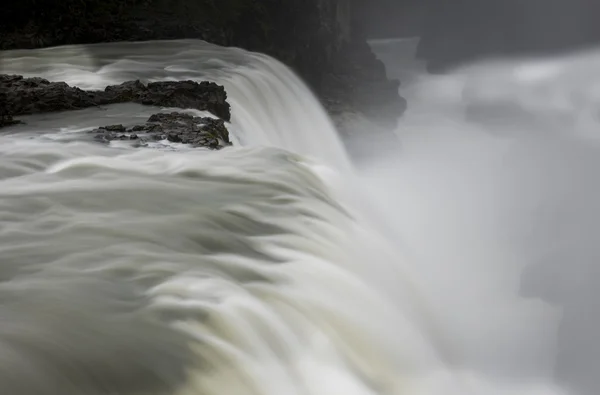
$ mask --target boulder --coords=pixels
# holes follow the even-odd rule
[[[0,92],[2,92],[3,99],[0,103],[0,114],[13,116],[85,108],[95,106],[100,104],[94,93],[90,93],[82,90],[76,87],[71,87],[64,82],[51,82],[42,78],[26,78],[16,75],[0,75]]]
[[[95,141],[108,142],[116,140],[136,140],[139,146],[143,146],[153,141],[167,140],[174,143],[188,144],[194,147],[201,147],[216,150],[232,145],[230,140],[228,131],[223,120],[206,117],[196,117],[187,113],[174,112],[170,113],[158,113],[153,115],[143,124],[127,127],[120,125],[111,125],[100,127],[89,132],[95,135]]]
[[[98,92],[100,99],[109,103],[132,102],[148,105],[182,108],[191,108],[209,112],[222,119],[229,121],[231,116],[230,107],[226,100],[227,96],[223,87],[215,83],[204,81],[199,83],[192,81],[175,81],[155,82],[145,85],[138,81],[130,81],[119,85],[109,86],[102,92]]]
[[[10,115],[0,115],[0,128],[3,127],[10,126],[22,123],[21,121],[17,120],[16,120]]]

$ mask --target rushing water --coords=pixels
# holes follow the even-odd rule
[[[599,249],[594,235],[599,208],[594,110],[598,57],[587,54],[543,63],[497,62],[472,67],[444,77],[425,77],[408,58],[395,65],[389,51],[403,51],[403,40],[372,44],[381,57],[388,50],[388,70],[410,77],[403,91],[412,105],[397,130],[401,151],[368,148],[354,165],[328,117],[306,86],[285,66],[265,56],[188,40],[79,46],[2,53],[0,71],[43,77],[97,89],[127,80],[208,79],[226,86],[233,113],[231,128],[236,146],[215,153],[161,142],[149,150],[118,144],[106,146],[88,141],[85,130],[101,124],[134,123],[161,109],[127,105],[26,117],[27,125],[11,127],[0,139],[0,387],[8,393],[23,395],[194,395],[198,394],[399,395],[548,395],[563,394],[555,382],[584,390],[593,386],[595,364],[594,315],[564,334],[564,320],[575,322],[593,297],[594,276],[576,276]],[[554,286],[535,270],[545,261],[552,262]],[[585,348],[591,351],[582,359],[569,357]],[[558,303],[546,294],[560,292]],[[373,129],[373,141],[382,141]]]

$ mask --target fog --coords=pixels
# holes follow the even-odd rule
[[[408,112],[401,118],[396,134],[402,148],[394,155],[373,155],[364,166],[364,177],[371,185],[380,207],[395,225],[395,231],[417,262],[414,269],[430,297],[430,305],[442,321],[439,330],[445,332],[444,342],[451,345],[451,364],[514,383],[546,376],[576,394],[597,394],[600,390],[600,347],[595,336],[600,328],[600,279],[597,259],[600,255],[600,180],[597,175],[600,166],[599,121],[600,52],[594,50],[544,58],[532,56],[481,61],[440,76],[427,75],[424,61],[414,61],[417,40],[397,39],[371,42],[375,52],[386,64],[389,77],[404,80],[401,92],[410,103]]]

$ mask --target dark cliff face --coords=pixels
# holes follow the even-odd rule
[[[350,107],[367,106],[365,98],[376,95],[381,90],[394,107],[390,116],[400,115],[405,105],[397,94],[396,83],[388,81],[382,64],[376,60],[366,43],[366,38],[356,21],[357,14],[368,0],[88,0],[67,0],[48,2],[37,0],[22,0],[6,4],[0,17],[0,49],[28,48],[116,41],[137,41],[188,38],[202,39],[218,45],[235,46],[272,55],[295,69],[320,96],[342,101]],[[356,92],[359,85],[364,92]]]
[[[404,37],[415,37],[420,35],[425,8],[425,1],[421,0],[371,0],[365,3],[361,12],[361,19],[368,37],[374,39]]]
[[[417,56],[428,61],[430,70],[434,72],[442,71],[464,63],[486,57],[518,55],[553,55],[600,44],[600,25],[597,21],[600,10],[600,2],[596,0],[469,0],[456,0],[451,2],[444,0],[428,0],[423,22],[421,40]]]
[[[325,62],[325,54],[330,48],[338,33],[329,12],[323,5],[346,2],[345,0],[326,1],[318,0],[94,0],[89,1],[69,0],[46,2],[39,0],[25,0],[11,3],[0,17],[0,49],[34,48],[70,44],[79,44],[118,41],[137,41],[186,38],[196,38],[220,45],[241,47],[271,54],[299,68],[303,68],[307,62],[305,52],[310,51],[313,63]]]

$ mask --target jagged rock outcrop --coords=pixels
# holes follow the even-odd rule
[[[16,125],[21,123],[21,121],[14,119],[13,116],[9,115],[0,115],[0,128],[8,126]]]
[[[130,81],[118,85],[108,86],[105,90],[89,91],[70,86],[64,82],[51,82],[42,78],[27,78],[17,75],[0,75],[0,116],[7,117],[12,117],[20,115],[80,109],[103,105],[130,102],[142,104],[168,107],[187,108],[208,111],[226,121],[230,120],[230,104],[226,101],[227,96],[223,87],[211,82],[180,81],[176,82],[156,82],[144,84],[139,81]]]
[[[333,70],[325,78],[321,87],[320,95],[326,108],[334,116],[348,112],[353,112],[357,110],[379,125],[388,128],[394,128],[399,117],[407,109],[407,103],[405,99],[399,96],[399,81],[387,79],[385,67],[383,63],[375,57],[365,40],[361,46],[357,41],[353,46],[346,49],[344,56],[335,62]]]
[[[397,82],[387,80],[384,68],[366,44],[366,38],[357,22],[361,7],[369,0],[103,0],[86,1],[68,0],[48,4],[35,0],[23,0],[6,4],[0,14],[0,49],[33,48],[59,45],[119,41],[137,41],[184,38],[198,38],[219,45],[240,47],[269,54],[289,65],[300,74],[326,103],[340,102],[351,111],[360,111],[375,117],[397,118],[403,111],[406,105],[397,93]]]
[[[126,140],[135,141],[137,146],[143,146],[151,142],[165,140],[174,143],[188,144],[194,147],[202,147],[217,150],[232,145],[229,137],[229,133],[223,120],[206,117],[196,117],[192,115],[178,112],[158,113],[153,115],[143,124],[127,127],[120,125],[112,125],[104,126],[89,132],[95,135],[95,140],[105,142],[116,140]]]
[[[115,140],[135,140],[136,145],[141,146],[146,145],[150,142],[164,140],[212,149],[220,149],[232,144],[224,121],[230,120],[230,106],[226,100],[227,96],[223,86],[208,82],[179,81],[157,82],[144,84],[139,81],[129,81],[118,85],[108,86],[105,90],[89,91],[70,86],[63,82],[53,82],[40,78],[27,78],[17,75],[0,75],[0,128],[14,125],[21,122],[13,116],[82,109],[104,105],[131,102],[147,105],[201,110],[210,112],[220,118],[200,117],[178,112],[153,114],[146,123],[127,128],[122,125],[107,125],[91,131],[97,141],[109,142]]]

